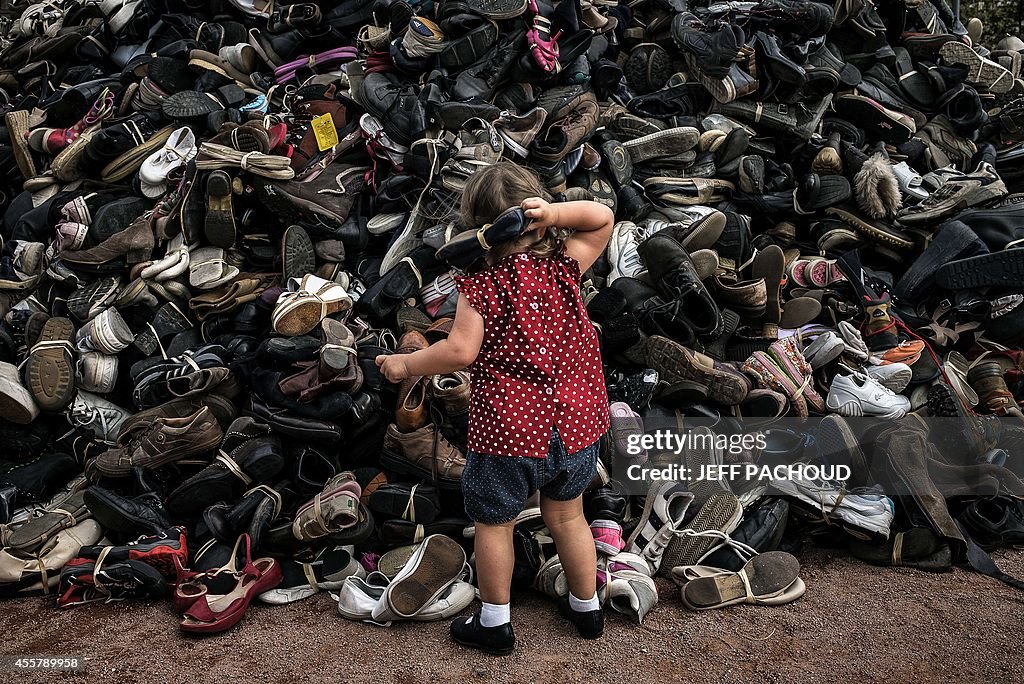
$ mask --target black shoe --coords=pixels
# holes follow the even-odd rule
[[[567,597],[559,600],[559,607],[561,614],[574,624],[580,636],[585,639],[596,639],[603,635],[604,621],[604,611],[600,609],[593,611],[579,612],[572,610]]]
[[[511,623],[491,628],[480,626],[479,613],[469,617],[460,617],[452,622],[450,628],[451,635],[456,642],[464,646],[481,650],[492,655],[508,655],[515,649],[515,635]]]
[[[713,78],[722,78],[727,75],[731,66],[745,42],[745,36],[742,29],[732,24],[723,24],[721,29],[714,33],[706,32],[697,27],[703,26],[699,19],[691,13],[683,12],[676,15],[672,23],[672,36],[677,46],[682,50],[690,53],[699,60],[700,69],[706,75]]]
[[[134,539],[144,535],[161,534],[171,526],[159,496],[151,492],[134,498],[126,498],[95,484],[84,493],[85,504],[94,517],[105,529],[120,533],[127,539]]]

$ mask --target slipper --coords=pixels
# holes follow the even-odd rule
[[[351,309],[352,299],[342,286],[337,283],[308,274],[300,280],[293,278],[288,281],[288,289],[279,296],[272,317],[273,330],[277,333],[290,336],[308,334],[326,317],[335,313],[342,313]]]
[[[321,591],[336,591],[341,589],[346,578],[350,577],[365,578],[366,572],[345,548],[322,549],[313,560],[307,562],[294,559],[285,560],[282,565],[282,582],[275,588],[258,596],[262,602],[277,605],[292,603],[310,597]]]
[[[361,488],[350,471],[345,471],[335,476],[328,481],[323,490],[297,510],[292,525],[292,531],[295,538],[301,541],[311,541],[346,529],[355,525],[358,521],[359,500]]]
[[[59,505],[47,510],[42,515],[31,520],[10,532],[5,545],[10,550],[24,554],[35,553],[60,533],[77,525],[81,522],[93,518],[84,501],[84,492],[78,492]]]
[[[684,583],[681,592],[683,603],[689,608],[695,610],[706,610],[744,603],[756,605],[778,605],[778,601],[783,598],[788,602],[799,597],[794,586],[799,579],[799,561],[789,553],[774,551],[756,556],[746,563],[739,572],[697,578]]]

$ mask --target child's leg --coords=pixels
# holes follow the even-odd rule
[[[491,604],[508,604],[510,600],[510,588],[514,565],[514,551],[512,538],[515,520],[506,523],[494,525],[475,522],[475,554],[477,578],[481,602]]]
[[[551,533],[572,595],[579,599],[587,600],[596,595],[596,549],[590,529],[584,515],[581,497],[566,501],[555,500],[542,495],[540,505],[544,522]]]

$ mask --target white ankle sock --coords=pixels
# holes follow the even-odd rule
[[[568,596],[569,607],[575,612],[588,612],[595,611],[600,609],[600,604],[596,592],[590,599],[584,600],[578,598],[570,592]]]
[[[480,614],[480,624],[484,627],[497,627],[506,624],[510,622],[510,604],[494,604],[482,602]]]

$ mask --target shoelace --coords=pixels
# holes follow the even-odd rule
[[[204,142],[200,145],[198,158],[196,165],[198,169],[206,170],[230,168],[237,167],[263,177],[282,180],[291,180],[294,176],[294,172],[290,165],[291,161],[288,157],[252,152],[244,153],[226,146],[209,142]]]
[[[77,421],[80,427],[89,427],[98,420],[102,429],[103,434],[106,441],[110,442],[110,425],[107,420],[106,412],[101,408],[82,403],[73,406],[70,413],[70,417]]]

